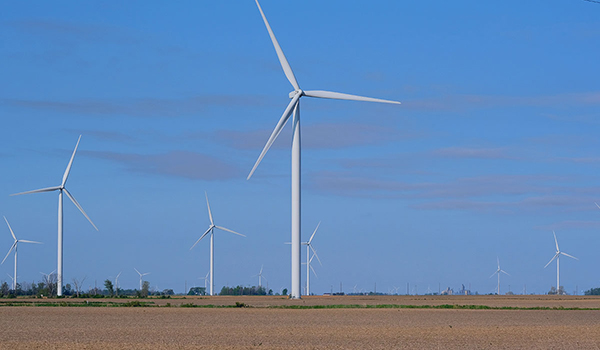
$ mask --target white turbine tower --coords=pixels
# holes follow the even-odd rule
[[[142,290],[143,282],[143,276],[150,274],[150,272],[146,273],[143,273],[143,274],[139,272],[136,268],[133,269],[139,274],[140,282],[140,290],[139,288],[140,292]]]
[[[292,215],[291,224],[292,248],[291,294],[292,298],[300,298],[301,286],[301,261],[300,257],[301,239],[301,152],[299,99],[303,96],[332,99],[389,103],[400,104],[400,102],[365,97],[334,92],[316,90],[314,91],[303,91],[300,87],[288,62],[260,6],[258,0],[255,0],[276,51],[279,60],[285,74],[294,89],[289,95],[291,101],[286,108],[253,167],[248,176],[249,180],[263,158],[278,136],[292,114],[293,116],[292,157],[292,192],[291,201]]]
[[[81,137],[80,135],[67,167],[64,173],[62,181],[60,186],[51,187],[14,194],[10,196],[34,193],[59,191],[58,212],[58,246],[57,281],[57,295],[62,297],[63,275],[63,191],[73,203],[87,219],[98,232],[98,229],[85,212],[81,206],[65,187],[70,171]]]
[[[4,218],[12,236],[14,240],[14,242],[7,254],[3,260],[0,264],[3,264],[6,259],[7,259],[11,252],[12,251],[14,250],[14,271],[13,286],[13,290],[16,290],[17,280],[17,263],[18,243],[29,243],[42,244],[44,243],[33,241],[25,240],[21,240],[17,239],[6,217],[4,217]]]
[[[215,228],[229,232],[244,237],[246,236],[244,235],[224,227],[218,226],[214,224],[213,218],[208,199],[206,192],[205,192],[210,222],[209,228],[207,230],[194,244],[190,249],[190,250],[194,248],[209,232],[210,234],[210,271],[209,269],[210,277],[210,296],[214,295],[214,230]]]
[[[311,265],[312,260],[315,256],[321,265],[322,265],[321,261],[316,253],[316,251],[312,245],[312,241],[319,227],[321,222],[319,222],[313,233],[310,238],[307,242],[303,242],[302,244],[307,246],[307,257],[306,290],[306,295],[310,295],[310,270],[312,270],[316,277],[316,273]],[[314,255],[310,258],[310,251],[312,250]]]
[[[498,257],[497,259],[497,264],[498,268],[497,269],[489,278],[494,277],[492,276],[497,275],[498,279],[497,286],[497,294],[500,295],[500,274],[503,273],[509,276],[511,275],[509,274],[500,268],[499,259]]]
[[[579,259],[573,256],[566,253],[560,251],[557,241],[556,235],[554,231],[553,232],[554,238],[556,246],[556,252],[554,256],[544,267],[545,269],[552,261],[556,260],[557,264],[557,285],[556,290],[558,295],[560,291],[560,272],[559,267],[560,267],[559,263],[560,255],[564,255],[568,257],[572,258],[576,260],[580,260]]]

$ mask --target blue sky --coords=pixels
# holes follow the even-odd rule
[[[555,265],[542,269],[554,254],[553,229],[563,250],[581,260],[561,259],[561,283],[569,292],[598,286],[600,211],[593,203],[600,200],[599,72],[600,5],[584,1],[433,2],[359,1],[262,1],[262,6],[303,90],[321,89],[403,101],[401,106],[304,98],[302,102],[303,171],[302,231],[304,240],[322,220],[314,243],[324,266],[314,266],[319,278],[311,278],[311,291],[318,293],[356,288],[386,292],[394,286],[420,292],[464,284],[483,294],[495,291],[496,256],[510,276],[503,276],[501,290],[546,293],[556,281]],[[208,193],[216,223],[245,234],[247,239],[217,231],[215,242],[215,283],[218,291],[224,285],[255,285],[261,265],[273,291],[290,285],[290,223],[290,126],[283,132],[250,181],[245,179],[287,103],[291,88],[282,71],[254,1],[233,2],[7,2],[0,16],[0,116],[2,121],[0,213],[7,216],[18,237],[45,242],[45,246],[21,246],[19,280],[36,281],[56,267],[56,193],[9,197],[11,193],[58,185],[78,136],[83,135],[67,186],[101,231],[97,233],[70,202],[65,202],[64,282],[86,276],[87,287],[119,273],[122,288],[136,288],[139,279],[133,268],[147,273],[152,286],[159,289],[199,285],[208,268],[208,240],[188,250],[209,225],[204,192]],[[12,243],[8,228],[1,228],[0,247],[4,255]],[[1,279],[13,270],[10,259],[0,267]]]

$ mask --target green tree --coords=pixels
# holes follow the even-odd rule
[[[142,285],[142,288],[140,292],[140,296],[143,298],[147,298],[149,294],[150,284],[150,282],[148,281],[144,281]]]
[[[584,292],[585,295],[600,295],[600,288],[591,288],[591,289]]]
[[[188,291],[187,295],[206,295],[206,288],[204,287],[192,287],[194,288],[190,288],[189,293]]]
[[[288,289],[286,288],[284,288],[282,292],[282,295],[288,295]]]
[[[3,282],[1,286],[0,287],[0,292],[2,295],[3,296],[7,296],[9,293],[10,287],[9,287],[7,282]]]
[[[114,294],[114,290],[113,283],[108,279],[107,278],[104,282],[105,289],[107,290],[108,294],[108,295],[113,296]]]

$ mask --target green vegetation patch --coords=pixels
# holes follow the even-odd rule
[[[16,307],[20,306],[31,307],[142,307],[157,306],[152,302],[141,302],[136,300],[123,303],[113,302],[100,302],[96,301],[72,302],[65,301],[55,302],[22,301],[0,302],[0,307],[4,306],[9,307]]]
[[[483,305],[463,305],[453,304],[431,305],[411,305],[389,304],[360,305],[358,304],[339,304],[337,305],[289,305],[271,306],[268,308],[291,309],[379,309],[383,308],[400,309],[458,309],[481,310],[600,310],[600,308],[581,308],[575,307],[569,308],[561,307],[518,307],[502,306],[498,307]]]

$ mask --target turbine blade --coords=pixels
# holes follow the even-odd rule
[[[97,227],[96,226],[85,212],[81,206],[76,200],[69,192],[65,187],[64,190],[65,192],[69,198],[77,207],[80,211],[87,219],[96,230],[97,231],[99,231]]]
[[[553,261],[559,256],[558,252],[544,267],[545,268]]]
[[[62,179],[61,187],[64,187],[66,183],[67,179],[69,175],[76,152],[81,138],[81,134],[78,139],[77,143],[74,150],[69,162]]]
[[[8,221],[4,215],[4,220],[5,220],[7,224],[11,234],[15,241],[17,241],[17,239]]]
[[[205,190],[205,195],[207,203],[208,210],[209,214],[209,218],[210,218],[211,225],[214,225],[212,214],[210,207],[209,202],[206,191]]]
[[[320,221],[314,231],[307,243],[309,246],[316,233],[321,223],[321,221]]]
[[[34,190],[23,192],[12,194],[9,196],[15,196],[19,195],[35,193],[48,192],[59,190],[60,190],[61,187],[59,186],[53,186],[55,187],[51,187]]]
[[[212,224],[207,231],[202,235],[201,236],[194,244],[190,249],[190,250],[194,248],[200,241],[201,240],[213,229],[213,228]]]
[[[142,274],[135,268],[134,269],[141,277]]]
[[[499,271],[509,276],[511,276],[511,275],[504,271],[505,270],[501,270]]]
[[[596,206],[600,209],[600,205],[597,204],[599,203],[594,202]]]
[[[244,235],[229,229],[219,226],[215,226],[216,228],[226,231],[236,234],[243,237],[247,237]]]
[[[27,243],[41,244],[45,244],[44,243],[35,241],[23,240],[18,240],[18,242]]]
[[[116,279],[118,279],[122,272],[122,270],[116,277]]]
[[[310,267],[310,268],[313,273],[315,276],[316,277],[318,278],[318,276],[315,271],[313,267],[312,266],[311,264]]]
[[[554,238],[556,246],[556,251],[558,252],[560,251],[559,248],[557,241],[557,240],[554,230],[553,232]]]
[[[279,60],[285,74],[287,78],[296,91],[300,89],[297,81],[291,68],[274,34],[258,1],[256,0],[256,3],[260,12],[269,34],[277,54]]]
[[[0,264],[0,265],[3,264],[3,263],[8,257],[17,244],[17,242],[15,241],[9,250],[5,257]]]
[[[314,249],[312,245],[309,245],[309,246],[311,249],[315,257],[316,257],[322,267],[322,264],[319,257],[318,256],[315,249]]]
[[[259,157],[248,176],[246,180],[249,180],[262,160],[265,155],[276,139],[287,122],[291,114],[293,109],[298,101],[301,95],[296,94],[288,105],[275,128],[272,133],[262,151]]]
[[[499,271],[500,269],[499,258],[497,256],[497,264]]]
[[[335,92],[324,91],[318,90],[313,91],[304,91],[304,95],[311,97],[331,99],[350,100],[357,101],[376,102],[380,103],[401,104],[400,102],[396,101],[366,97],[354,95]]]
[[[499,272],[497,271],[493,273],[489,278],[490,278],[494,276]]]
[[[579,260],[579,259],[573,256],[563,252],[561,252],[561,254],[577,260]]]

